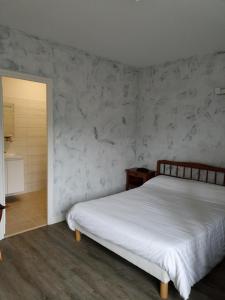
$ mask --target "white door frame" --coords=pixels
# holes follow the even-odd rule
[[[53,87],[52,80],[48,78],[30,75],[12,71],[0,69],[0,131],[0,203],[4,205],[5,203],[4,176],[5,178],[4,163],[4,140],[3,117],[3,103],[2,77],[10,77],[25,80],[38,82],[46,84],[47,90],[46,96],[47,114],[48,133],[47,134],[48,145],[47,164],[47,224],[51,224],[55,222],[53,222],[53,157],[54,153],[53,146],[53,96],[52,89]],[[5,213],[3,213],[2,221],[0,224],[0,240],[4,238],[5,234]]]

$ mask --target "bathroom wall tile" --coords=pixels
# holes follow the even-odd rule
[[[15,134],[13,140],[8,147],[8,152],[17,154],[23,156],[25,172],[25,192],[30,192],[46,188],[47,182],[46,178],[47,160],[43,160],[41,156],[47,156],[47,139],[46,132],[47,128],[46,117],[46,99],[39,99],[31,97],[32,98],[25,98],[27,94],[22,94],[23,98],[7,97],[7,93],[12,92],[9,90],[4,90],[4,102],[13,103],[14,105]],[[15,89],[18,87],[18,83],[10,81],[15,94],[16,93]],[[7,87],[8,85],[7,79],[3,81],[3,89],[5,84]],[[22,93],[20,90],[18,94]],[[17,84],[14,87],[13,84]]]

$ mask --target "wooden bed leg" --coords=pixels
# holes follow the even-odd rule
[[[161,282],[160,285],[160,295],[161,299],[167,299],[168,297],[168,283],[165,283]]]
[[[80,242],[81,238],[81,234],[80,231],[76,230],[75,231],[75,240],[78,242]]]
[[[2,254],[0,249],[0,263],[3,259]]]

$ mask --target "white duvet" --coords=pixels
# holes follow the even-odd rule
[[[145,183],[142,187],[118,194],[95,200],[79,203],[73,206],[66,217],[70,229],[82,228],[96,236],[122,247],[156,264],[166,271],[184,299],[189,297],[191,286],[205,276],[225,255],[225,187],[165,176],[158,176]]]

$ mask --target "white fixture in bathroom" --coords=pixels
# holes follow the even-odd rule
[[[24,192],[24,161],[22,156],[14,155],[16,154],[7,154],[6,152],[5,157],[5,192],[6,196],[12,195]]]

